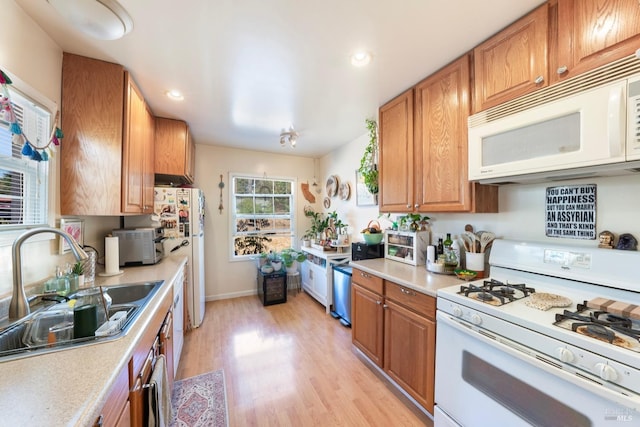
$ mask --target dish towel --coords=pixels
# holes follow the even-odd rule
[[[149,427],[164,427],[168,426],[172,418],[171,392],[168,380],[168,376],[165,357],[164,355],[159,355],[156,361],[155,367],[151,376],[149,387]]]

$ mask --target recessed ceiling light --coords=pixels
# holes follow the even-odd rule
[[[180,101],[184,100],[184,96],[180,91],[176,90],[170,90],[165,93],[168,98],[175,101]]]
[[[85,34],[100,40],[115,40],[121,38],[132,30],[133,26],[133,20],[123,7],[115,0],[47,0],[59,13],[77,29]]]
[[[372,56],[370,52],[364,51],[358,51],[351,56],[351,63],[353,66],[360,67],[368,65],[371,61],[372,60]]]

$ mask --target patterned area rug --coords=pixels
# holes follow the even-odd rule
[[[174,411],[174,417],[170,425],[174,427],[190,427],[203,426],[228,427],[228,421],[225,380],[223,370],[220,369],[209,373],[176,381],[172,395],[172,403]]]

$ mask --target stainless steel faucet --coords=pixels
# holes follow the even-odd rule
[[[12,246],[13,278],[13,292],[9,310],[9,319],[16,319],[24,317],[30,313],[30,307],[24,289],[22,278],[21,248],[23,243],[29,238],[37,234],[44,233],[52,233],[57,234],[64,238],[68,243],[77,261],[85,260],[89,257],[72,236],[65,232],[59,229],[48,227],[41,227],[29,230],[17,237]]]

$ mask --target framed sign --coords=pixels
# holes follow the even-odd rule
[[[80,246],[84,246],[84,221],[79,219],[71,218],[61,218],[60,221],[60,229],[68,233],[77,241]],[[59,239],[59,254],[63,254],[71,251],[71,248],[66,239],[60,236]]]
[[[359,170],[356,170],[356,202],[357,206],[370,206],[377,205],[377,196],[369,192],[365,184],[364,179]]]
[[[595,184],[552,187],[546,187],[546,210],[545,214],[546,236],[577,239],[596,239],[596,205],[597,197],[596,192],[597,186]]]

